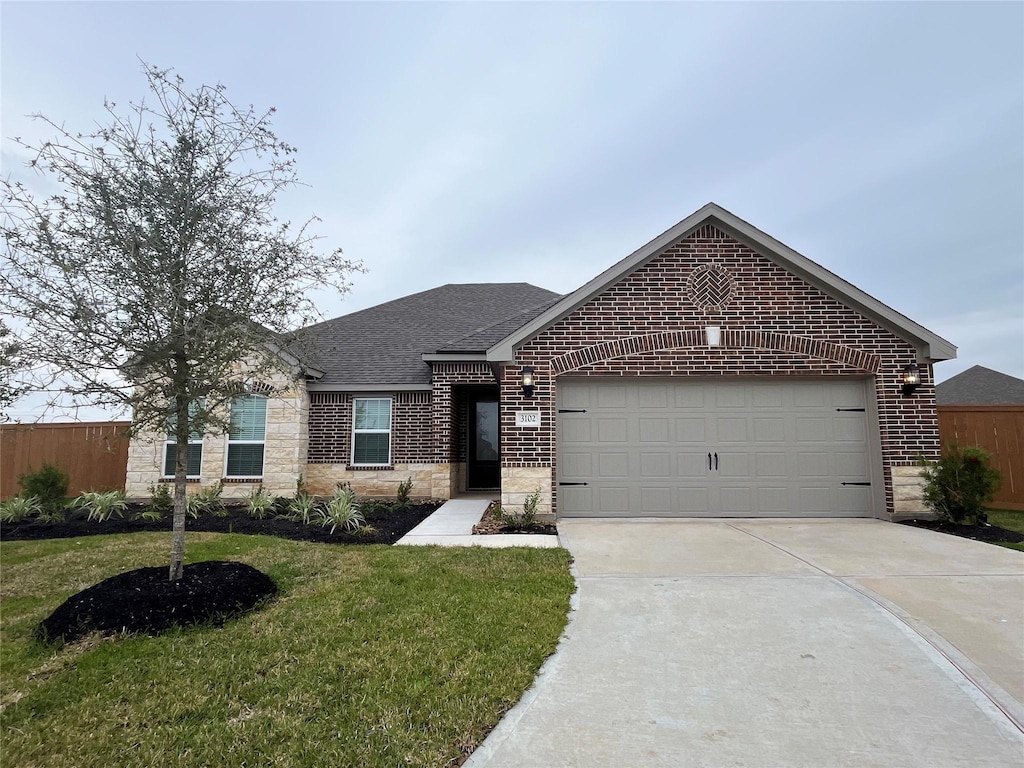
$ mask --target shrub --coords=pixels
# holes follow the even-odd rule
[[[186,499],[186,513],[195,520],[203,513],[210,511],[220,506],[220,499],[223,489],[223,484],[219,481],[217,484],[203,487],[196,492],[188,495]]]
[[[272,513],[277,500],[276,497],[268,493],[261,483],[257,488],[253,490],[245,497],[245,501],[248,512],[253,518],[259,519],[263,519]]]
[[[338,527],[353,533],[365,524],[365,519],[356,500],[356,493],[346,485],[340,485],[325,507],[318,508],[319,521],[321,526],[325,527],[330,526],[330,533],[333,534]]]
[[[512,528],[528,528],[534,525],[536,521],[537,508],[540,500],[540,490],[538,487],[534,492],[528,495],[524,501],[523,511],[519,513],[504,510],[499,500],[495,502],[492,513],[499,522],[504,526]]]
[[[987,522],[987,514],[984,505],[991,500],[1001,483],[1000,472],[991,466],[991,458],[986,451],[978,447],[960,448],[954,444],[938,462],[920,461],[923,468],[922,475],[926,482],[924,489],[924,500],[926,505],[937,513],[942,520],[956,524],[982,524]]]
[[[165,513],[158,508],[151,505],[146,508],[135,515],[134,519],[143,520],[150,522],[155,522],[163,519]]]
[[[109,492],[84,492],[72,502],[73,506],[81,507],[88,511],[88,519],[103,522],[107,520],[115,513],[121,518],[127,506],[124,491],[111,491]]]
[[[22,521],[33,515],[39,515],[42,511],[42,505],[37,497],[33,496],[18,496],[10,499],[0,504],[0,521],[7,523],[14,523]]]
[[[154,514],[144,515],[140,515],[143,519],[152,520],[157,520],[170,513],[173,508],[173,499],[171,494],[169,485],[163,483],[156,485],[150,485],[148,489],[151,499],[147,511]]]
[[[69,479],[67,474],[57,466],[49,463],[44,463],[40,470],[33,472],[32,470],[19,476],[18,483],[22,487],[24,496],[37,497],[44,510],[52,513],[62,509],[68,491]]]
[[[397,490],[396,507],[403,508],[409,506],[410,502],[410,495],[413,485],[413,481],[411,476],[406,480],[400,483]]]
[[[305,524],[309,525],[317,513],[317,504],[315,499],[304,492],[299,492],[295,498],[289,501],[289,517]]]

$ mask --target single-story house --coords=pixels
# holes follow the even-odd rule
[[[918,459],[939,456],[933,363],[955,357],[955,346],[715,204],[708,204],[567,296],[523,283],[446,285],[321,323],[301,332],[315,358],[284,395],[239,397],[234,434],[201,440],[189,458],[191,479],[203,485],[223,480],[230,494],[241,495],[260,483],[276,494],[291,494],[300,475],[311,492],[326,493],[345,480],[361,495],[393,495],[399,483],[412,477],[414,495],[448,498],[470,490],[492,491],[513,508],[539,489],[542,511],[567,516],[899,516],[921,512]],[[128,493],[141,496],[171,468],[162,434],[133,440],[129,456]]]

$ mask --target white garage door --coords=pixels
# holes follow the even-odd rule
[[[632,380],[560,380],[558,386],[557,508],[560,516],[870,516],[872,493],[868,444],[867,381],[854,379],[791,380],[766,378],[730,381]]]

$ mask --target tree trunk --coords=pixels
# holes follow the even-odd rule
[[[188,450],[190,427],[188,409],[189,402],[185,396],[178,394],[175,398],[176,428],[175,432],[176,452],[171,557],[169,573],[169,580],[174,581],[182,578],[185,548],[186,495]]]

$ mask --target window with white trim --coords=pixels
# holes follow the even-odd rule
[[[163,477],[174,477],[176,470],[177,453],[176,434],[177,416],[173,413],[168,416],[168,430],[164,448]],[[189,436],[186,461],[186,478],[199,478],[201,474],[203,437],[201,433],[192,432]],[[200,399],[189,403],[190,422],[197,411],[205,407],[205,399]]]
[[[390,398],[355,398],[353,418],[353,452],[352,464],[358,466],[386,466],[391,464],[390,447],[392,402]]]
[[[225,476],[229,478],[258,478],[263,476],[267,405],[267,398],[259,395],[247,395],[234,398],[231,404],[230,421]]]

